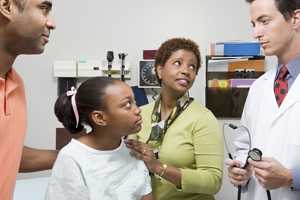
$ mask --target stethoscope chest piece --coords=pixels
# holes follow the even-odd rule
[[[248,157],[255,161],[261,161],[262,159],[262,151],[256,148],[254,148],[248,152]]]

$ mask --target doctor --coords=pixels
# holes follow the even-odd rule
[[[300,194],[300,115],[300,78],[298,75],[300,72],[300,0],[247,0],[250,4],[251,23],[254,29],[254,37],[260,42],[266,56],[275,55],[278,59],[278,66],[267,72],[257,80],[255,82],[250,89],[245,105],[242,117],[241,123],[250,130],[252,141],[252,146],[261,149],[264,156],[262,160],[257,162],[249,160],[250,165],[245,170],[240,168],[243,164],[236,160],[227,161],[230,182],[236,185],[243,185],[248,191],[248,200],[262,200],[267,199],[265,189],[271,189],[272,200],[300,200]]]

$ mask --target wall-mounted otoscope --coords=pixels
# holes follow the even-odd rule
[[[108,67],[108,77],[111,77],[112,75],[112,63],[114,59],[114,55],[113,51],[107,51],[107,55]]]
[[[255,161],[261,161],[262,159],[262,152],[260,149],[256,148],[252,148],[251,138],[249,129],[245,126],[237,126],[233,124],[228,123],[230,124],[225,123],[223,126],[223,134],[224,138],[225,146],[227,150],[229,158],[232,159],[233,159],[232,153],[231,153],[229,149],[228,142],[226,139],[224,132],[224,126],[227,126],[234,130],[241,129],[242,129],[246,132],[248,136],[249,148],[247,153],[247,157],[244,166],[241,168],[245,169],[247,167],[249,158]],[[238,186],[238,190],[237,199],[240,200],[241,198],[241,186]],[[268,200],[271,200],[271,195],[269,190],[266,190],[267,194]]]
[[[121,59],[121,80],[124,81],[125,81],[125,57],[128,55],[124,53],[120,53],[118,54],[120,61]]]

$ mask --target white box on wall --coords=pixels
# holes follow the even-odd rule
[[[101,65],[101,61],[99,60],[79,60],[77,63],[77,73],[78,77],[91,77],[102,76],[103,74],[102,75]]]
[[[75,61],[54,61],[53,68],[54,77],[77,77],[77,62]]]

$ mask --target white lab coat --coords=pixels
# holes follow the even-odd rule
[[[297,77],[280,107],[278,107],[273,90],[273,86],[276,73],[276,69],[271,69],[254,82],[250,89],[245,105],[242,117],[241,124],[249,128],[251,136],[252,144],[252,148],[256,147],[263,151],[263,157],[271,157],[279,161],[286,168],[293,169],[297,166],[300,167],[300,85],[300,76]],[[248,187],[248,200],[264,200],[268,198],[265,190],[257,181],[254,176],[253,176],[249,182]],[[291,191],[290,188],[280,188],[271,191],[272,200],[300,200],[300,191]]]

